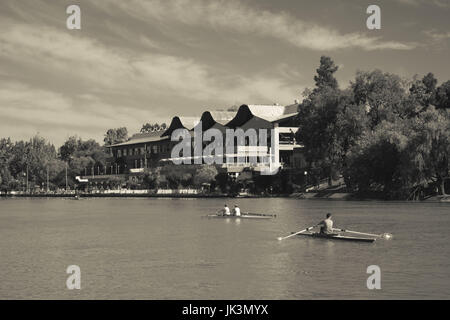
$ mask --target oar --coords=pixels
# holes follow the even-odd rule
[[[305,229],[289,235],[284,237],[279,237],[276,239],[280,240],[280,241],[291,237],[306,231],[308,231],[314,228],[315,227],[309,227]]]
[[[359,232],[343,229],[336,229],[336,230],[344,232],[352,233],[362,235],[377,237],[383,238],[387,240],[392,238],[393,237],[392,234],[388,233],[381,234],[379,235],[367,233]]]

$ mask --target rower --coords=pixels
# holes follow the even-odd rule
[[[228,208],[227,204],[225,204],[223,209],[221,211],[222,215],[225,216],[229,216],[231,215],[229,207]]]
[[[238,205],[235,205],[234,208],[233,212],[235,216],[241,216],[240,207],[239,209]]]
[[[318,224],[314,227],[321,226],[320,231],[321,234],[325,234],[330,235],[328,234],[333,234],[333,222],[331,219],[332,215],[331,213],[327,213],[326,215],[326,219],[323,220]]]

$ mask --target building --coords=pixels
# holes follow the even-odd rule
[[[143,172],[145,168],[149,168],[173,162],[172,151],[179,141],[171,141],[173,132],[178,129],[185,129],[192,137],[201,129],[202,134],[211,129],[215,129],[221,132],[225,138],[227,130],[231,129],[235,130],[240,129],[248,133],[250,128],[258,132],[263,128],[268,133],[266,146],[260,146],[262,141],[258,141],[257,148],[247,139],[243,145],[236,143],[232,153],[228,153],[224,151],[222,168],[231,174],[247,169],[259,171],[274,165],[279,165],[283,167],[302,167],[302,152],[303,146],[295,140],[295,134],[298,129],[296,125],[296,117],[298,113],[298,103],[287,106],[273,105],[241,105],[237,112],[221,111],[204,111],[200,118],[192,117],[173,117],[167,129],[163,131],[135,134],[128,141],[109,146],[112,157],[111,173],[136,173]],[[204,163],[204,159],[196,159],[193,152],[187,157],[180,155],[175,159],[191,160]],[[255,152],[259,155],[258,159],[268,159],[255,163],[249,161],[251,155],[255,156]],[[203,142],[202,148],[206,147],[209,142]],[[231,158],[235,163],[229,163]]]

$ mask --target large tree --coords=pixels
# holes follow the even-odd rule
[[[351,85],[353,92],[356,105],[362,105],[366,108],[370,121],[369,126],[373,129],[384,120],[393,121],[398,117],[403,117],[407,116],[404,103],[406,93],[405,89],[406,85],[402,79],[396,75],[388,73],[384,73],[379,70],[368,72],[358,71],[355,80]]]
[[[106,146],[110,146],[110,145],[123,142],[127,140],[128,138],[128,132],[126,127],[122,127],[120,128],[110,129],[106,132],[104,140]]]
[[[449,178],[450,162],[450,110],[437,110],[432,107],[415,119],[411,119],[408,128],[410,128],[409,136],[408,155],[410,155],[412,169],[410,174],[415,184],[425,184],[431,181],[436,182],[439,187],[441,193],[445,194],[444,182],[446,178]]]
[[[306,154],[306,158],[312,168],[321,168],[330,181],[340,167],[342,158],[339,133],[339,129],[336,125],[339,114],[342,108],[345,97],[338,88],[337,82],[334,75],[338,68],[329,57],[322,57],[320,61],[320,65],[314,78],[316,85],[314,89],[307,92],[307,96],[300,106],[298,115],[299,127],[296,138],[305,145]]]

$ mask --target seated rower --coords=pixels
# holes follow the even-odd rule
[[[240,207],[239,209],[238,205],[235,205],[234,207],[233,214],[236,216],[241,216]]]
[[[228,208],[227,204],[225,204],[223,209],[221,210],[220,211],[221,215],[226,216],[230,216],[231,214],[229,207]]]
[[[319,226],[320,226],[320,234],[330,235],[335,234],[337,234],[333,232],[333,221],[331,220],[332,214],[327,212],[326,219],[322,220],[322,221],[314,227]]]

